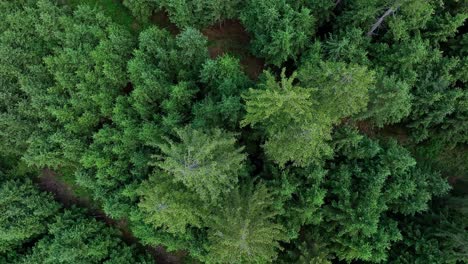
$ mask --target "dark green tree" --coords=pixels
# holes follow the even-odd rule
[[[128,246],[119,238],[116,230],[105,226],[105,224],[84,216],[84,211],[73,208],[56,217],[54,222],[48,225],[48,234],[34,245],[31,254],[25,256],[19,263],[84,263],[106,263],[110,264],[125,263],[153,263],[147,256],[137,254],[134,248]]]
[[[329,172],[324,182],[324,186],[328,191],[323,208],[323,223],[310,227],[322,243],[326,243],[325,248],[339,259],[348,261],[360,259],[375,262],[386,260],[388,248],[395,242],[402,239],[397,220],[392,218],[393,214],[409,215],[427,210],[428,204],[432,197],[444,194],[448,191],[449,185],[440,175],[418,166],[408,151],[401,147],[394,141],[380,143],[358,135],[351,131],[337,136],[341,139],[335,142],[337,155],[334,160],[329,163]]]
[[[221,24],[224,19],[232,19],[237,17],[241,6],[242,1],[238,0],[201,0],[196,1],[192,0],[159,0],[159,7],[167,11],[169,16],[170,20],[180,28],[184,28],[188,26],[193,27],[200,28],[214,24],[219,21]]]
[[[315,31],[315,19],[311,14],[310,8],[302,7],[295,9],[285,0],[276,1],[272,0],[249,0],[242,11],[240,17],[243,24],[246,28],[253,36],[251,47],[255,55],[266,58],[267,62],[274,65],[279,66],[289,59],[296,59],[299,54],[307,48],[309,42]]]
[[[157,0],[123,0],[123,4],[131,11],[134,17],[143,22],[148,22],[150,18],[154,11],[158,9],[159,5],[159,1]]]
[[[203,89],[204,99],[194,105],[193,110],[194,117],[193,124],[197,127],[221,127],[233,129],[237,128],[240,121],[244,113],[244,108],[240,94],[244,91],[251,85],[251,82],[242,70],[239,60],[228,55],[226,55],[213,60],[208,60],[203,66],[201,73],[201,80],[204,85]]]
[[[43,97],[48,87],[52,86],[52,78],[47,72],[43,63],[43,57],[50,54],[57,43],[57,39],[52,34],[46,33],[43,29],[55,31],[58,17],[64,15],[62,11],[48,1],[2,1],[0,5],[1,11],[0,40],[0,82],[2,86],[0,93],[0,127],[0,147],[4,154],[22,155],[28,148],[28,139],[38,128],[40,121],[54,123],[45,110]],[[47,14],[46,17],[40,14]]]
[[[60,206],[53,200],[50,194],[38,191],[30,180],[7,180],[1,176],[0,191],[0,209],[2,213],[0,215],[0,255],[10,251],[14,251],[14,248],[31,241],[47,231],[47,224],[58,211]]]
[[[446,202],[438,201],[433,204],[432,210],[426,213],[408,217],[402,221],[401,229],[404,239],[393,247],[391,251],[389,262],[393,264],[408,263],[422,264],[423,263],[433,263],[454,264],[466,262],[468,259],[468,247],[466,246],[468,242],[467,223],[466,197],[446,197]]]

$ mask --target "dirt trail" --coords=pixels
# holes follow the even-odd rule
[[[180,254],[174,255],[167,252],[162,246],[154,247],[144,246],[140,244],[138,240],[131,232],[125,219],[121,220],[115,220],[109,217],[91,200],[77,196],[69,185],[58,178],[57,173],[47,168],[44,168],[38,180],[38,185],[41,190],[49,192],[53,194],[55,200],[62,204],[65,207],[70,207],[74,205],[79,207],[88,209],[88,214],[98,220],[104,222],[109,226],[111,226],[120,230],[122,240],[128,244],[135,244],[139,247],[143,248],[152,255],[158,264],[180,264],[185,254]]]

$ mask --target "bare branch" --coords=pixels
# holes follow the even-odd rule
[[[391,15],[392,14],[398,10],[400,6],[395,6],[397,7],[391,7],[375,22],[368,33],[367,32],[367,36],[371,36],[373,35],[375,30],[380,26],[387,16]]]

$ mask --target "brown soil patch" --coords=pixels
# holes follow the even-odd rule
[[[250,37],[242,25],[238,20],[225,20],[202,30],[202,33],[208,38],[209,44],[208,48],[210,57],[213,59],[224,54],[230,54],[239,58],[245,72],[251,79],[256,80],[263,70],[265,63],[263,59],[253,56],[249,51]],[[153,14],[150,19],[150,22],[158,26],[158,27],[166,29],[174,35],[180,34],[180,29],[170,21],[169,17],[166,11],[158,11]]]
[[[405,128],[400,125],[396,124],[397,125],[391,125],[385,126],[377,131],[376,133],[378,134],[386,137],[390,137],[396,139],[400,144],[405,145],[409,143],[410,141],[409,137],[408,132]]]
[[[375,135],[375,131],[373,126],[369,123],[365,121],[357,121],[355,124],[358,130],[362,133],[370,137],[374,137]]]
[[[88,215],[100,221],[104,222],[109,226],[116,228],[120,231],[122,240],[128,244],[135,244],[138,248],[143,248],[153,256],[157,264],[181,264],[186,252],[177,252],[173,254],[168,253],[163,246],[153,247],[145,246],[141,245],[136,237],[132,233],[129,228],[127,220],[125,219],[116,220],[109,217],[102,211],[96,203],[89,199],[77,196],[69,185],[65,182],[61,181],[57,173],[47,168],[44,168],[38,180],[38,185],[40,190],[49,192],[53,195],[55,200],[60,203],[66,208],[74,205],[79,207],[88,209]]]
[[[257,58],[250,54],[249,50],[250,36],[238,20],[227,20],[207,28],[201,31],[209,39],[209,53],[211,58],[215,58],[224,54],[231,54],[239,58],[242,65],[247,75],[253,79],[257,79],[259,75],[263,70],[265,62],[261,59]]]
[[[88,208],[91,207],[91,202],[87,199],[76,196],[72,188],[64,182],[59,180],[55,172],[47,168],[44,168],[39,178],[39,189],[52,193],[56,201],[60,202],[60,203],[66,207],[71,207],[72,205],[76,205],[80,207],[84,207]]]
[[[150,18],[150,22],[156,25],[160,28],[166,29],[167,30],[174,35],[176,35],[180,33],[180,31],[178,27],[170,21],[169,17],[166,11],[156,11]]]

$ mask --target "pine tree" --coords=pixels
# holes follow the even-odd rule
[[[21,246],[21,244],[26,243],[45,233],[47,229],[46,225],[54,215],[58,212],[59,206],[52,198],[50,194],[38,191],[30,180],[8,180],[2,179],[0,186],[0,209],[2,213],[0,215],[0,255],[10,251],[14,251],[15,247]]]
[[[240,18],[243,24],[249,32],[253,34],[252,49],[255,55],[266,58],[267,63],[279,66],[289,59],[296,59],[300,52],[304,51],[315,31],[315,18],[311,15],[311,11],[305,7],[295,9],[285,0],[276,1],[270,0],[248,0],[241,14]]]
[[[317,89],[315,97],[320,105],[320,111],[326,113],[333,122],[337,122],[343,118],[349,117],[360,112],[366,108],[369,100],[369,91],[374,90],[374,72],[369,70],[365,67],[353,64],[347,64],[340,62],[334,62],[322,61],[318,63],[305,61],[298,73],[298,77],[300,84],[306,87],[311,87]]]
[[[137,254],[133,248],[126,245],[123,242],[117,235],[118,234],[116,230],[105,226],[105,224],[96,220],[85,216],[83,211],[73,207],[71,210],[66,210],[63,214],[56,216],[55,221],[48,225],[48,235],[41,239],[34,245],[31,254],[25,255],[19,263],[42,263],[46,264],[59,263],[136,263],[153,263],[147,256]]]
[[[269,191],[264,185],[261,184],[256,186],[248,185],[232,191],[222,205],[212,215],[208,224],[209,229],[208,234],[208,254],[206,258],[206,262],[211,263],[263,263],[273,261],[276,257],[276,250],[280,248],[279,241],[285,240],[284,229],[281,225],[274,223],[274,218],[277,214],[272,206],[274,202],[274,198]]]
[[[207,215],[207,208],[204,203],[197,194],[182,184],[174,181],[171,176],[161,171],[156,171],[148,180],[142,183],[138,191],[141,197],[138,206],[142,213],[143,221],[155,228],[161,228],[170,233],[175,233],[184,234],[189,232],[187,229],[194,227],[200,228],[204,226],[204,221]]]
[[[250,125],[251,126],[261,125],[265,130],[267,137],[264,147],[266,153],[269,157],[281,166],[284,166],[288,161],[292,161],[295,165],[304,166],[314,161],[318,161],[323,157],[329,155],[331,151],[330,147],[326,144],[326,140],[330,139],[331,121],[327,115],[318,109],[316,99],[313,94],[315,90],[292,85],[296,75],[286,78],[283,70],[280,82],[276,82],[274,77],[270,73],[266,72],[264,83],[259,84],[259,89],[250,89],[248,94],[244,96],[246,103],[246,115],[240,126]]]
[[[203,66],[200,74],[201,80],[205,85],[203,91],[205,98],[201,101],[194,105],[193,109],[194,117],[193,124],[197,127],[223,127],[233,129],[237,127],[243,114],[243,106],[240,95],[251,83],[246,75],[242,70],[239,60],[229,55],[225,55],[213,60],[207,60]]]
[[[356,136],[355,132],[350,131],[346,132],[350,140],[336,146],[338,156],[328,166],[330,170],[325,182],[324,186],[328,191],[326,198],[327,203],[323,207],[324,212],[323,221],[320,225],[310,228],[323,242],[327,241],[326,248],[339,259],[349,261],[358,259],[377,262],[387,260],[387,249],[395,242],[402,239],[396,219],[391,218],[392,214],[410,215],[428,210],[428,203],[433,196],[440,196],[448,191],[449,185],[439,174],[429,171],[425,168],[416,166],[416,162],[409,152],[392,141],[380,143],[364,137]]]
[[[237,182],[237,177],[243,172],[243,163],[246,158],[242,148],[235,147],[236,140],[233,134],[227,133],[217,129],[206,132],[185,127],[186,128],[176,130],[178,141],[167,139],[167,143],[159,145],[162,151],[161,160],[157,164],[160,168],[164,170],[172,176],[175,182],[180,182],[198,194],[203,201],[216,201],[220,195],[227,192],[234,187]]]
[[[359,118],[365,118],[369,120],[378,127],[382,127],[385,125],[397,123],[410,114],[412,102],[412,98],[409,87],[405,82],[397,80],[395,76],[388,77],[384,75],[380,75],[375,88],[371,91],[370,96],[368,110],[361,114]]]

